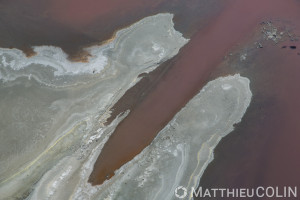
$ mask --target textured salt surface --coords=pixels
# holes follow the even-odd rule
[[[171,14],[159,14],[154,16],[148,17],[117,33],[115,40],[103,46],[95,46],[87,49],[91,56],[89,63],[72,63],[66,59],[66,55],[58,48],[45,46],[35,48],[38,54],[28,59],[18,50],[1,49],[0,80],[1,78],[0,97],[1,114],[0,119],[0,193],[1,199],[9,199],[22,198],[29,195],[39,179],[44,180],[48,176],[43,174],[58,164],[62,167],[57,167],[63,174],[57,173],[57,180],[50,185],[38,199],[55,199],[57,189],[61,187],[59,182],[71,177],[74,181],[74,185],[81,179],[78,172],[84,171],[82,165],[88,158],[91,152],[99,143],[103,144],[106,140],[116,124],[122,118],[116,120],[110,127],[105,127],[103,124],[109,115],[108,111],[111,107],[124,93],[128,89],[137,82],[139,74],[152,70],[161,63],[177,54],[180,48],[189,41],[174,29]],[[63,193],[67,196],[72,193],[72,183]],[[65,166],[65,162],[72,162],[72,167]],[[93,168],[91,163],[87,168]]]
[[[91,155],[83,165],[83,168],[79,161],[71,157],[67,157],[44,175],[42,179],[38,183],[30,199],[63,199],[71,196],[74,199],[159,199],[175,199],[174,192],[175,188],[180,185],[184,185],[188,187],[195,187],[208,163],[213,159],[213,150],[221,138],[233,130],[233,125],[240,122],[251,100],[252,94],[249,87],[249,80],[239,75],[235,75],[217,79],[208,83],[174,118],[158,135],[152,143],[131,161],[117,171],[115,176],[100,186],[91,186],[87,181],[91,168],[103,146],[105,139],[92,151]],[[120,119],[112,123],[108,128],[111,131],[117,124]],[[224,86],[230,86],[230,89],[224,89]]]
[[[92,56],[91,63],[101,63],[96,70],[85,62],[73,68],[60,49],[52,47],[35,47],[39,54],[28,59],[18,50],[2,50],[2,65],[0,69],[2,82],[0,90],[1,97],[1,114],[0,147],[0,197],[4,199],[67,199],[174,199],[174,189],[179,185],[196,186],[206,166],[213,158],[213,149],[222,137],[233,130],[233,125],[241,120],[250,102],[252,94],[249,87],[249,80],[238,75],[219,78],[208,83],[174,118],[158,135],[153,142],[131,161],[116,171],[116,175],[102,185],[93,187],[87,181],[96,160],[103,146],[120,121],[127,115],[129,111],[120,116],[108,126],[102,125],[109,115],[108,110],[138,79],[138,74],[154,69],[160,63],[177,54],[179,49],[188,41],[178,32],[173,29],[172,14],[160,14],[145,19],[118,33],[114,41],[104,46],[94,47],[88,50]],[[14,64],[10,58],[17,60]],[[42,110],[41,115],[37,115]]]

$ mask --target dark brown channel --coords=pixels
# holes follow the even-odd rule
[[[174,65],[164,76],[152,91],[118,126],[104,147],[94,166],[94,170],[91,175],[89,181],[93,184],[100,184],[107,179],[114,175],[114,171],[130,160],[148,146],[157,134],[172,118],[203,86],[209,79],[210,75],[217,66],[222,62],[223,58],[229,51],[249,37],[257,25],[264,18],[256,13],[262,13],[266,7],[259,8],[254,12],[255,7],[252,2],[228,1],[226,6],[219,15],[212,19],[209,26],[193,35],[190,41],[180,52],[178,56],[163,65]],[[240,15],[246,16],[241,20]]]

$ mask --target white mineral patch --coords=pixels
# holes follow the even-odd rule
[[[245,53],[240,56],[240,61],[245,61],[247,57],[247,53]]]
[[[101,148],[118,123],[128,112],[121,116],[108,127],[103,125],[109,115],[109,109],[127,90],[139,80],[138,75],[154,69],[161,63],[177,54],[180,48],[189,41],[173,28],[172,14],[160,14],[148,17],[117,33],[115,38],[112,42],[102,46],[96,46],[86,49],[92,55],[88,63],[74,63],[69,61],[66,54],[59,48],[46,46],[34,47],[37,55],[27,59],[21,51],[14,49],[0,49],[0,140],[0,199],[22,199],[26,197],[30,199],[70,199],[86,180],[94,162]],[[80,193],[84,196],[90,194]],[[84,197],[80,199],[88,199]]]
[[[232,88],[233,87],[229,84],[224,84],[221,86],[224,90],[228,90]],[[203,111],[205,111],[204,109]]]

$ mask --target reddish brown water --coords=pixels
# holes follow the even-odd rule
[[[150,144],[154,137],[187,102],[191,98],[196,94],[207,81],[210,74],[221,61],[226,54],[236,45],[249,37],[260,21],[270,13],[277,12],[285,5],[280,5],[280,9],[275,7],[267,11],[269,1],[257,8],[258,2],[254,1],[233,2],[227,1],[228,5],[219,16],[212,21],[210,26],[199,32],[191,38],[191,42],[184,47],[176,59],[173,68],[164,76],[162,80],[151,94],[134,110],[130,113],[128,117],[119,124],[112,136],[105,145],[94,167],[94,171],[91,175],[90,180],[93,184],[100,184],[106,179],[113,175],[114,171],[130,160]],[[240,15],[247,16],[241,19]]]
[[[249,58],[249,62],[241,66],[238,70],[243,75],[248,76],[252,81],[251,86],[254,96],[251,104],[242,122],[237,126],[235,130],[222,140],[215,151],[215,159],[208,167],[201,180],[200,185],[205,188],[249,188],[261,186],[296,186],[300,187],[300,162],[299,158],[300,154],[299,146],[300,136],[300,128],[298,115],[300,108],[300,86],[299,82],[300,72],[300,57],[298,54],[299,50],[281,49],[281,46],[286,44],[299,46],[300,42],[289,42],[278,45],[269,44],[265,47]]]
[[[157,134],[182,106],[199,91],[206,82],[218,75],[238,72],[251,79],[251,87],[254,93],[253,100],[241,124],[236,127],[235,131],[222,140],[216,150],[215,159],[205,172],[200,184],[205,187],[233,187],[265,185],[296,185],[300,187],[299,178],[300,163],[298,146],[300,126],[298,115],[300,110],[299,85],[300,69],[299,65],[300,49],[298,42],[293,42],[285,45],[297,45],[295,50],[287,48],[283,49],[275,45],[266,46],[256,54],[249,58],[248,64],[237,69],[234,64],[227,66],[222,62],[222,58],[231,51],[237,51],[250,41],[260,21],[272,18],[286,20],[290,26],[296,27],[299,31],[299,1],[293,0],[276,0],[222,1],[226,6],[221,5],[220,1],[202,0],[164,0],[144,1],[130,0],[125,4],[121,1],[97,1],[57,0],[53,1],[27,0],[2,0],[0,4],[0,47],[16,47],[22,49],[32,56],[31,45],[52,45],[59,46],[70,55],[80,59],[82,47],[101,42],[110,38],[115,31],[132,23],[146,16],[160,12],[170,12],[175,13],[175,27],[186,36],[192,36],[190,43],[180,51],[179,55],[165,63],[147,77],[118,102],[115,108],[114,116],[128,108],[133,112],[119,125],[113,135],[105,146],[96,164],[90,180],[94,184],[102,183],[107,177],[113,176],[113,171],[131,159],[150,143]],[[140,98],[133,98],[136,94]]]
[[[86,1],[78,0],[53,0],[50,7],[49,12],[53,16],[60,21],[65,24],[71,25],[75,27],[80,27],[80,28],[89,24],[101,18],[107,19],[107,16],[116,15],[114,14],[123,15],[123,14],[127,15],[131,12],[136,12],[141,9],[150,9],[155,7],[165,0],[155,0],[151,1],[145,0],[128,0],[125,2],[121,0],[114,1],[108,0],[94,1],[96,0],[84,0]]]
[[[123,1],[91,1],[69,0],[57,1],[47,0],[43,1],[37,0],[4,0],[0,2],[0,46],[9,48],[14,47],[21,49],[28,55],[32,55],[31,46],[44,45],[52,45],[60,47],[74,59],[86,61],[85,53],[81,51],[83,47],[102,42],[110,38],[116,30],[129,25],[138,20],[155,12],[151,10],[160,2],[165,0],[150,1],[154,4],[134,0],[126,1],[125,5]]]
[[[250,78],[251,82],[251,88],[254,96],[251,104],[241,123],[237,126],[235,130],[223,139],[215,150],[215,158],[205,172],[199,185],[205,188],[251,188],[261,186],[280,186],[298,186],[298,196],[300,185],[300,151],[299,147],[300,137],[300,125],[299,121],[300,101],[300,56],[299,41],[287,41],[276,45],[271,42],[266,42],[263,49],[258,49],[249,57],[247,63],[240,63],[238,69],[235,62],[230,65],[223,64],[218,70],[223,71],[220,73],[214,73],[214,77],[227,74],[226,71],[235,72],[239,72],[243,75]],[[267,18],[277,21],[279,18],[279,26],[292,30],[293,34],[300,36],[300,1],[281,1],[278,9],[275,1],[266,11],[275,8],[277,9],[268,13]],[[288,48],[295,45],[294,49]],[[281,47],[286,45],[286,49]]]
[[[21,49],[29,56],[34,55],[30,46],[51,45],[61,47],[70,57],[73,61],[87,61],[87,54],[81,48],[103,42],[111,38],[116,31],[129,25],[147,16],[156,14],[162,12],[170,12],[176,14],[178,19],[177,28],[189,36],[191,31],[191,24],[204,23],[206,19],[205,15],[212,15],[215,11],[210,8],[216,5],[216,0],[204,0],[200,1],[196,0],[181,1],[177,0],[161,0],[147,1],[129,0],[125,3],[121,0],[116,0],[112,1],[108,0],[97,1],[91,0],[84,1],[76,0],[1,0],[0,4],[0,47]]]

